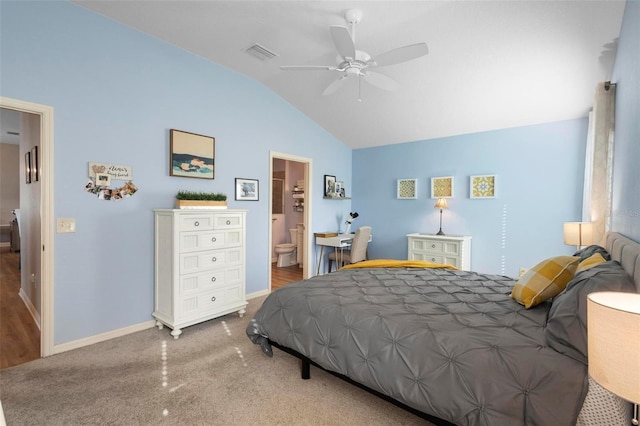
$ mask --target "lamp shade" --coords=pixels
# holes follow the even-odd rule
[[[563,227],[564,233],[564,243],[568,245],[583,246],[589,245],[593,243],[593,224],[590,222],[566,222]]]
[[[587,302],[588,358],[588,368],[590,376],[603,387],[622,398],[636,404],[640,404],[640,294],[617,292],[595,292],[588,295]]]
[[[439,198],[436,203],[434,207],[437,208],[443,209],[447,209],[449,207],[445,198]]]

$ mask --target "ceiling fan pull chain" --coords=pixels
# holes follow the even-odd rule
[[[361,102],[362,102],[361,95],[361,85],[362,77],[360,74],[358,77],[358,101]]]

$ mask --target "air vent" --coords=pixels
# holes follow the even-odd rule
[[[279,55],[271,51],[265,47],[257,43],[256,43],[244,49],[246,53],[262,61],[266,61],[275,57]]]

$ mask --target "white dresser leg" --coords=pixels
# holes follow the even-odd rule
[[[176,328],[172,330],[170,334],[175,338],[173,339],[178,339],[180,335],[182,333],[181,329],[177,328]]]
[[[239,317],[242,318],[243,318],[244,314],[246,313],[246,309],[242,308],[244,309],[239,310],[238,313]]]
[[[162,330],[164,325],[159,321],[157,319],[155,324],[157,328],[158,327],[159,330]]]

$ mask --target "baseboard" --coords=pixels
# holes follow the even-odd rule
[[[19,292],[19,296],[23,301],[27,309],[34,320],[39,330],[41,330],[41,318],[39,313],[35,307],[25,293],[21,287]]]
[[[10,242],[0,242],[0,247],[10,247],[11,243],[10,245]]]
[[[271,290],[267,289],[265,290],[264,290],[256,292],[249,294],[246,296],[248,300],[264,296],[269,294]]]
[[[58,354],[108,340],[151,328],[155,327],[155,320],[152,320],[96,335],[57,345],[54,345],[52,354]],[[270,293],[270,290],[261,290],[247,295],[247,300],[251,299],[261,297]]]
[[[53,354],[57,354],[108,340],[151,328],[155,327],[155,320],[150,320],[145,322],[122,328],[96,335],[57,345],[54,345],[53,350]]]

